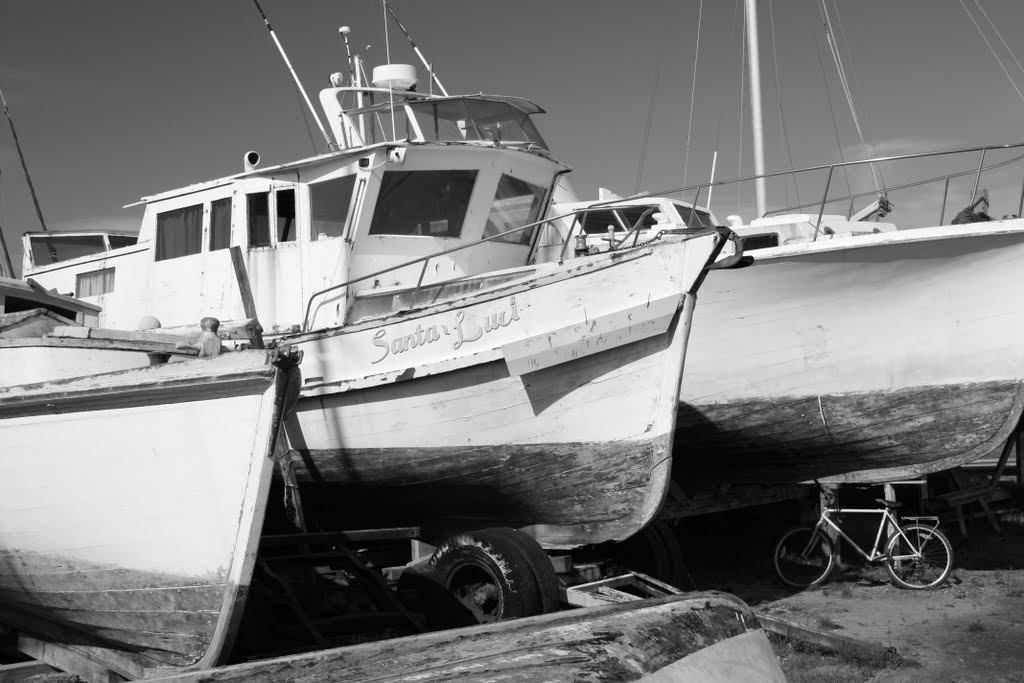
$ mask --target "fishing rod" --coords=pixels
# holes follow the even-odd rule
[[[10,128],[20,162],[30,193],[37,216],[43,231],[48,232],[38,200],[19,141],[8,105],[1,89],[0,92],[0,103],[2,106]],[[58,258],[53,244],[47,239],[48,252],[52,262],[57,262]],[[6,245],[4,245],[3,251],[8,264],[10,265],[9,255],[7,254]],[[13,268],[12,273],[13,278]]]
[[[317,113],[300,81],[289,60],[268,19],[257,0],[253,1],[272,39],[279,51],[287,68],[292,76],[298,89],[305,101],[320,131],[324,137],[328,146],[328,149],[333,148],[334,144],[320,120]]]
[[[434,72],[432,68],[419,48],[392,8],[385,0],[381,1],[407,39],[414,51],[428,71],[431,78],[441,92],[443,96],[447,97],[448,93]]]

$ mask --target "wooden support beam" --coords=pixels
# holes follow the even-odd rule
[[[21,683],[31,676],[51,673],[56,670],[46,663],[39,661],[29,661],[3,665],[0,665],[0,683]]]

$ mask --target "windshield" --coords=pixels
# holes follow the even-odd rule
[[[506,102],[465,98],[461,99],[434,101],[430,100],[408,103],[408,107],[415,115],[425,141],[464,141],[483,140],[504,143],[532,143],[546,150],[547,146],[527,113]]]

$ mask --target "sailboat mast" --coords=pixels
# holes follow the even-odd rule
[[[751,120],[753,139],[755,175],[761,176],[765,173],[764,156],[763,126],[761,100],[758,36],[758,28],[756,0],[745,0],[746,13],[747,17],[746,28],[748,62],[750,86]],[[764,178],[760,177],[755,180],[755,196],[757,217],[763,216],[766,211],[766,187]]]

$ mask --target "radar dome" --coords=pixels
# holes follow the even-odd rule
[[[410,90],[417,82],[415,66],[403,64],[391,64],[374,67],[372,74],[372,82],[374,87],[396,90]]]

